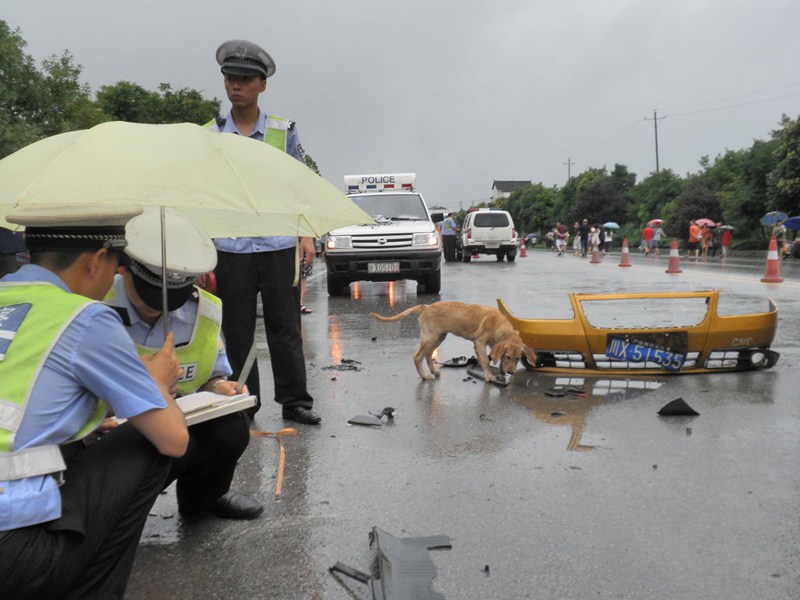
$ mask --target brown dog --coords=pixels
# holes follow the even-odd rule
[[[439,369],[435,367],[432,356],[449,332],[473,342],[476,356],[487,381],[491,381],[495,379],[490,370],[486,348],[490,347],[491,362],[499,363],[501,372],[511,374],[516,370],[518,361],[524,353],[532,365],[536,363],[536,356],[534,351],[523,343],[519,335],[513,328],[508,320],[495,308],[452,301],[441,301],[426,305],[417,305],[391,317],[385,317],[372,312],[370,315],[382,321],[396,321],[413,314],[419,314],[420,336],[420,345],[413,360],[420,377],[426,380],[432,380],[440,374]],[[432,374],[425,374],[421,366],[424,357]]]

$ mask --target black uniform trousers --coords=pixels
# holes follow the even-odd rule
[[[170,466],[170,459],[164,456],[130,424],[124,424],[110,432],[87,448],[78,442],[65,447],[63,452],[67,466],[66,481],[60,489],[62,501],[62,516],[54,521],[0,533],[0,598],[19,600],[31,598],[37,600],[118,599],[123,597],[142,530],[149,511],[162,488]]]
[[[296,247],[277,251],[241,254],[218,251],[218,262],[215,271],[217,282],[217,295],[221,298],[223,310],[222,329],[234,378],[238,378],[254,339],[256,320],[257,293],[261,293],[264,320],[274,382],[274,401],[283,406],[312,408],[313,400],[306,388],[305,358],[303,354],[299,289],[294,284]],[[258,405],[247,412],[252,416],[261,406],[260,382],[257,363],[246,380],[249,391],[259,397]]]
[[[444,254],[445,261],[450,262],[454,262],[456,259],[456,235],[443,234],[442,238]]]
[[[242,411],[200,423],[189,427],[189,445],[184,457],[173,459],[169,475],[165,483],[165,487],[177,479],[176,491],[179,508],[192,511],[200,511],[209,509],[217,499],[229,491],[238,460],[248,446],[250,437],[248,420]]]

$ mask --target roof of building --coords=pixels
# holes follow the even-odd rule
[[[494,180],[493,184],[492,189],[496,189],[501,192],[511,192],[522,187],[526,186],[531,185],[531,180]]]

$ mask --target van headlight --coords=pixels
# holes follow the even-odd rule
[[[438,235],[435,231],[434,232],[420,233],[413,234],[412,243],[413,246],[438,246]]]
[[[326,242],[326,249],[348,249],[352,248],[352,240],[351,236],[338,235],[336,236],[329,236]]]

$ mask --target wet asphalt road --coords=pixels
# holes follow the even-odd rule
[[[567,380],[520,370],[506,389],[468,379],[464,369],[444,369],[440,381],[421,382],[410,360],[419,339],[416,319],[381,324],[367,315],[372,311],[388,314],[437,297],[417,296],[415,283],[360,283],[346,299],[327,297],[323,264],[317,261],[306,301],[314,313],[303,317],[309,386],[324,420],[320,427],[299,426],[299,436],[283,439],[286,461],[282,495],[274,498],[280,447],[274,438],[253,438],[236,474],[235,488],[259,498],[267,507],[263,517],[246,523],[209,519],[199,523],[181,522],[171,489],[159,499],[146,526],[126,598],[133,599],[371,599],[366,585],[327,572],[338,561],[369,572],[374,556],[367,535],[374,525],[396,536],[449,535],[453,548],[430,553],[438,572],[433,587],[448,599],[795,599],[800,597],[800,404],[797,391],[800,386],[800,260],[781,263],[784,284],[760,284],[766,258],[691,261],[681,258],[682,274],[666,274],[667,256],[645,258],[632,253],[633,268],[618,268],[619,253],[599,263],[537,250],[511,264],[484,257],[470,264],[444,263],[441,299],[492,305],[501,297],[518,317],[570,317],[566,293],[721,289],[721,314],[765,311],[770,296],[779,306],[779,330],[773,346],[782,356],[774,369],[740,374],[681,376],[646,381],[604,378],[571,381],[586,386],[586,397],[550,398],[543,391]],[[272,396],[265,342],[259,356],[266,400],[254,424],[266,432],[285,426]],[[395,421],[377,429],[346,424],[349,417],[395,407]],[[655,413],[669,401],[682,396],[701,416],[664,418]],[[473,353],[470,342],[449,336],[440,349],[440,360]]]

